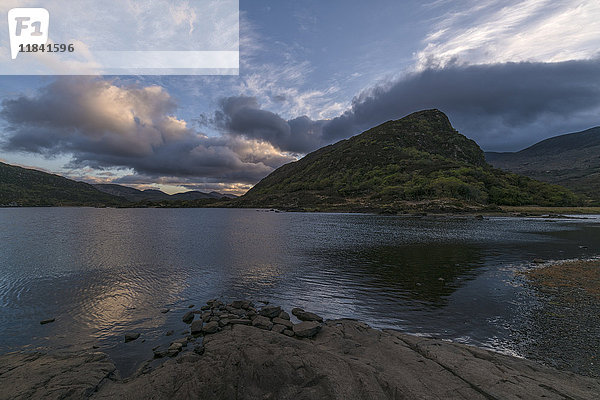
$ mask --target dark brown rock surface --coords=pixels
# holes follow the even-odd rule
[[[127,380],[106,379],[111,373],[111,363],[97,353],[60,358],[52,355],[25,355],[17,353],[0,356],[0,399],[48,398],[143,399],[409,399],[597,399],[600,392],[600,381],[543,367],[536,363],[463,345],[412,336],[391,330],[379,331],[355,320],[326,321],[320,332],[312,339],[299,339],[245,325],[236,325],[204,338],[204,353],[185,352],[147,373],[140,373]],[[87,356],[91,362],[83,362]]]

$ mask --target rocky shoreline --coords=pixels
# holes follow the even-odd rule
[[[150,399],[478,399],[596,399],[600,393],[600,380],[548,368],[527,360],[512,357],[460,344],[408,335],[392,330],[376,330],[357,320],[324,320],[315,314],[295,307],[290,313],[301,322],[294,323],[291,316],[278,306],[267,304],[259,308],[250,301],[234,301],[228,304],[218,300],[211,300],[199,310],[188,310],[181,319],[189,325],[189,335],[153,349],[155,360],[167,360],[158,364],[148,363],[128,379],[121,379],[115,365],[106,354],[93,349],[67,353],[11,353],[0,356],[0,399]],[[140,335],[132,331],[123,340],[137,341]]]

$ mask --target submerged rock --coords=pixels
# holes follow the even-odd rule
[[[183,322],[189,324],[194,320],[195,315],[193,311],[189,311],[185,313],[182,319]]]
[[[49,318],[51,319],[47,319],[40,321],[41,326],[42,325],[47,324],[54,322],[55,322],[55,318]]]
[[[140,337],[140,333],[126,333],[124,336],[125,341],[126,343],[132,341],[133,341],[139,338]]]

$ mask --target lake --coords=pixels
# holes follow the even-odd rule
[[[448,339],[536,359],[560,368],[598,376],[600,371],[567,345],[565,339],[540,326],[538,318],[546,300],[517,273],[530,268],[532,259],[559,260],[600,255],[600,218],[594,216],[584,219],[555,219],[494,217],[478,220],[472,217],[411,217],[356,214],[284,213],[242,209],[105,209],[83,208],[0,208],[0,352],[28,349],[55,349],[97,346],[111,355],[124,375],[152,356],[151,347],[182,335],[187,328],[180,318],[192,303],[198,308],[211,298],[269,301],[289,309],[297,306],[329,318],[353,317],[380,328],[392,328],[415,334]],[[569,334],[600,348],[598,327],[585,327]],[[124,344],[123,334],[132,331],[141,332],[143,340]],[[551,353],[538,348],[541,341],[555,347]],[[165,337],[166,330],[176,329],[175,337]],[[56,318],[54,323],[39,325],[46,318]],[[168,314],[159,313],[162,308],[172,309]]]

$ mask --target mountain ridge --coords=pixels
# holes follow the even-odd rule
[[[542,181],[562,185],[576,192],[587,196],[600,202],[600,127],[595,127],[583,131],[556,136],[542,141],[517,152],[485,152],[486,159],[489,163],[498,168],[527,176]]]

